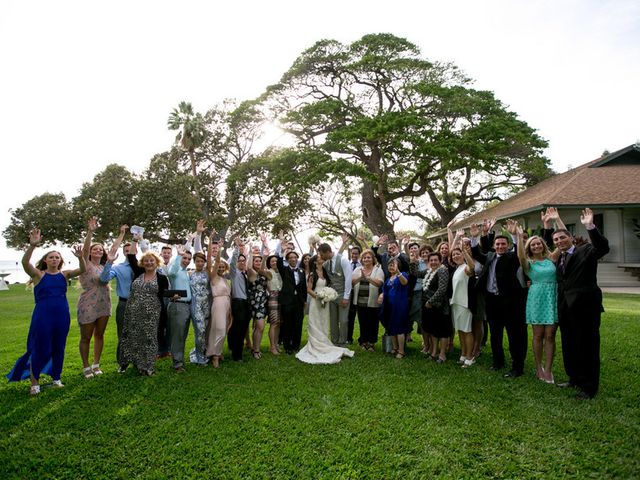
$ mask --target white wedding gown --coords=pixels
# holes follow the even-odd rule
[[[296,354],[296,358],[304,363],[315,364],[334,364],[340,362],[342,357],[353,357],[354,351],[344,348],[336,346],[331,342],[328,335],[329,325],[329,305],[323,307],[319,301],[309,296],[311,302],[308,317],[308,340],[306,345]],[[327,285],[323,278],[319,278],[317,282],[316,288],[321,288]]]

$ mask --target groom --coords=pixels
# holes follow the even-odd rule
[[[298,268],[298,254],[294,251],[287,248],[284,252],[285,265],[282,257],[277,256],[277,267],[282,279],[282,288],[278,297],[281,309],[282,323],[282,329],[281,336],[283,341],[283,345],[287,354],[291,354],[300,349],[303,322],[304,316],[304,308],[307,296],[307,289],[304,269]]]
[[[318,246],[318,256],[325,262],[324,266],[328,273],[331,288],[335,289],[338,294],[338,298],[330,303],[330,335],[332,343],[343,346],[347,344],[348,336],[348,324],[349,302],[352,286],[352,270],[351,265],[347,258],[339,254],[334,254],[328,244],[323,243]]]

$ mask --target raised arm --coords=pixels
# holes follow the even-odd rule
[[[111,251],[115,251],[116,253],[118,249],[119,249],[121,244],[124,239],[125,234],[127,229],[129,228],[128,225],[124,224],[125,225],[121,225],[118,236],[114,242],[111,248]]]
[[[516,229],[517,241],[517,246],[516,250],[520,264],[525,274],[527,274],[529,270],[530,265],[526,255],[524,244],[523,235],[523,230],[521,226],[517,225]]]
[[[344,233],[342,233],[341,236],[342,244],[339,250],[338,249],[338,254],[342,254],[346,249],[348,245],[349,239],[349,238],[348,234]]]
[[[97,221],[96,217],[91,217],[87,223],[87,233],[82,249],[82,255],[87,261],[90,254],[90,249],[93,236],[94,233],[97,228]]]
[[[202,242],[205,229],[205,220],[201,219],[197,221],[196,230],[193,242],[193,253],[203,252]]]
[[[22,258],[22,266],[25,272],[33,279],[35,284],[35,278],[40,279],[42,275],[42,272],[34,267],[30,262],[31,257],[35,248],[41,241],[41,231],[36,228],[30,231],[29,238],[29,245]]]
[[[593,213],[590,208],[586,208],[581,212],[580,221],[586,229],[593,247],[592,252],[596,259],[602,258],[604,256],[610,251],[608,240],[598,231],[593,221]]]
[[[463,237],[465,232],[464,229],[458,229],[455,234],[455,235],[452,242],[451,240],[449,244],[450,246],[450,251],[454,248],[458,247],[458,244],[461,243]]]
[[[548,208],[547,209],[547,214],[552,222],[555,222],[556,228],[557,229],[565,229],[566,231],[566,227],[559,214],[558,210],[554,207],[550,207]]]
[[[471,250],[469,245],[462,245],[462,253],[466,264],[465,273],[469,276],[473,276],[475,273],[475,262],[471,254]]]
[[[455,223],[455,219],[454,217],[447,225],[447,239],[451,249],[453,248],[454,236],[452,229],[453,224]]]
[[[73,278],[80,275],[86,271],[86,260],[84,256],[84,249],[76,245],[72,250],[73,255],[77,257],[79,261],[79,268],[72,270],[66,270],[62,272],[66,279]]]

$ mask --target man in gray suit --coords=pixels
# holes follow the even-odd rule
[[[330,246],[327,243],[323,243],[318,246],[318,255],[324,262],[324,266],[328,273],[331,287],[338,293],[338,298],[329,304],[330,312],[330,333],[331,341],[337,345],[346,345],[348,338],[348,324],[349,302],[352,286],[352,269],[349,260],[342,255],[333,253]]]

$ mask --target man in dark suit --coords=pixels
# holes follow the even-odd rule
[[[401,252],[398,242],[394,240],[387,241],[388,238],[386,234],[381,236],[376,245],[372,245],[372,249],[385,275],[385,279],[389,279],[388,264],[391,259],[397,259],[399,263],[399,268],[400,272],[409,273],[409,260],[407,255]],[[386,251],[379,253],[380,247],[385,245],[386,242]]]
[[[304,270],[298,267],[298,254],[288,248],[283,251],[287,264],[285,265],[282,257],[277,256],[277,266],[281,276],[283,285],[278,297],[281,306],[282,324],[281,336],[283,341],[283,345],[286,353],[291,354],[300,349],[304,311],[307,295],[306,279]]]
[[[566,230],[560,229],[553,232],[553,242],[561,253],[556,263],[558,286],[558,310],[565,371],[570,379],[559,387],[573,386],[579,389],[576,399],[589,399],[594,397],[598,391],[600,370],[600,329],[601,314],[604,310],[602,304],[602,293],[597,284],[597,261],[609,252],[609,245],[607,240],[598,230],[593,222],[593,212],[586,207],[581,214],[581,222],[587,230],[591,242],[575,247],[573,236]]]
[[[512,369],[503,376],[508,377],[518,377],[524,374],[524,362],[527,350],[527,331],[525,317],[526,291],[518,277],[519,261],[515,251],[509,251],[509,239],[501,234],[494,237],[493,250],[485,254],[478,246],[476,236],[472,241],[473,245],[472,250],[473,257],[484,265],[477,282],[478,288],[482,289],[486,299],[486,314],[490,330],[490,338],[492,353],[492,370],[498,370],[504,367],[505,361],[503,346],[503,333],[506,328],[512,362]],[[508,230],[514,234],[517,222],[508,220]]]

